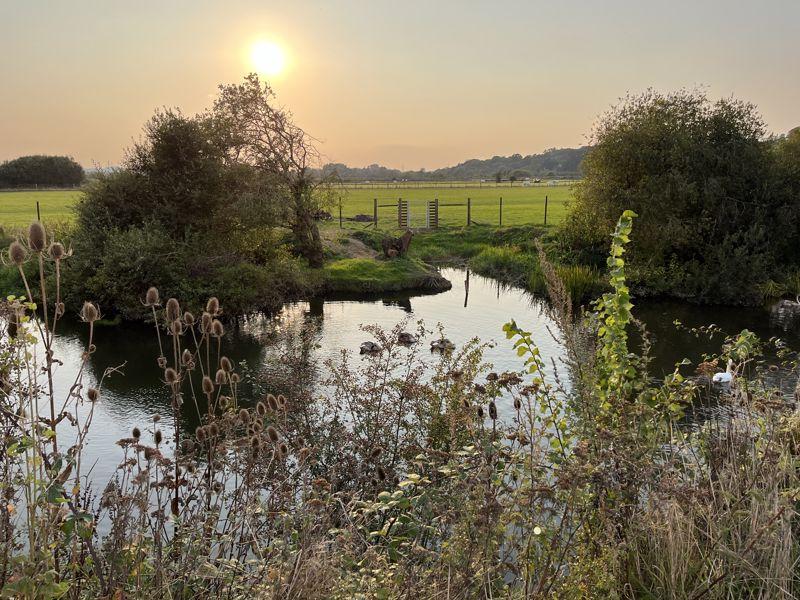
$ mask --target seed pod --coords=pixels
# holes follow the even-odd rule
[[[228,409],[231,403],[231,398],[228,396],[220,396],[219,401],[220,407],[223,411]]]
[[[268,394],[266,398],[267,405],[270,410],[274,412],[277,411],[278,405],[277,406],[277,401],[274,395],[270,394]]]
[[[219,300],[215,297],[211,297],[207,302],[206,311],[215,317],[219,312]]]
[[[214,385],[212,381],[208,376],[204,376],[202,380],[202,389],[205,394],[209,395],[213,393],[214,389]]]
[[[370,454],[370,458],[374,460],[378,458],[381,454],[383,450],[381,446],[375,446],[377,447],[373,448]]]
[[[195,435],[198,441],[202,442],[205,441],[206,437],[207,437],[206,430],[204,426],[198,426],[195,431]]]
[[[98,389],[94,388],[89,388],[87,392],[87,396],[90,401],[92,402],[96,402],[99,398],[100,394]]]
[[[24,248],[22,244],[17,241],[15,241],[10,244],[8,251],[8,254],[10,259],[15,265],[20,266],[25,262],[26,258],[26,253]]]
[[[221,369],[218,369],[215,376],[215,380],[218,385],[222,385],[223,384],[227,381],[227,377],[225,371]]]
[[[229,373],[233,370],[232,364],[230,360],[225,356],[222,356],[220,360],[220,365],[222,370]]]
[[[211,336],[219,338],[224,335],[224,327],[222,323],[218,320],[214,319],[211,325]]]
[[[521,408],[521,402],[519,398],[514,398],[514,402],[513,400],[515,410],[519,411]]]
[[[161,418],[161,416],[159,413],[155,413],[151,416],[151,420],[155,423],[160,422]]]
[[[174,368],[170,367],[165,370],[164,374],[165,380],[168,384],[174,384],[178,379],[178,374]]]
[[[478,405],[477,410],[477,416],[482,419],[484,418],[484,412],[482,407]]]
[[[265,404],[261,401],[259,401],[256,406],[256,411],[258,415],[262,417],[266,415],[267,409]]]
[[[141,436],[141,431],[138,427],[134,427],[132,431],[132,436],[135,440],[139,440]]]
[[[208,432],[210,436],[215,438],[219,436],[220,431],[218,425],[215,423],[211,423],[208,427]]]
[[[274,427],[270,425],[266,428],[266,433],[269,439],[272,443],[276,443],[279,439],[279,435],[277,431]]]
[[[160,445],[163,440],[163,435],[161,431],[162,430],[156,430],[154,434],[154,439],[156,446]]]
[[[151,286],[146,293],[145,302],[145,306],[151,307],[159,305],[160,301],[158,289]]]
[[[44,228],[41,223],[35,222],[30,225],[28,232],[28,239],[29,247],[36,252],[40,252],[43,251],[46,245],[46,233]]]
[[[180,318],[181,312],[179,303],[176,298],[171,298],[167,301],[166,308],[166,318],[170,323]]]
[[[173,335],[179,336],[183,334],[183,323],[179,319],[172,321],[170,327]]]
[[[211,314],[207,312],[204,312],[201,317],[201,333],[206,334],[211,334],[211,324],[213,319]]]
[[[240,382],[241,378],[238,373],[233,373],[230,375],[230,379],[231,383],[236,384]]]
[[[280,393],[277,397],[277,403],[278,407],[282,410],[286,409],[287,402],[285,396],[281,394]]]
[[[63,302],[58,302],[55,307],[56,316],[60,317],[64,315],[65,313],[65,303]]]
[[[465,397],[465,398],[462,399],[462,404],[464,408],[469,409],[470,407],[470,403],[469,399]]]
[[[278,447],[279,457],[282,458],[286,457],[289,451],[287,444],[283,443],[281,443]]]
[[[187,365],[193,362],[193,356],[191,352],[187,349],[185,349],[182,354],[181,359],[182,364],[186,366]]]
[[[492,420],[496,420],[498,415],[497,410],[496,403],[492,400],[491,400],[488,405],[489,411],[489,415]]]
[[[242,408],[241,410],[240,408],[238,415],[239,419],[242,424],[247,425],[250,421],[250,414],[248,410],[244,408]]]
[[[250,443],[251,447],[255,450],[259,449],[261,445],[261,440],[259,436],[255,435],[250,438]]]
[[[187,454],[192,453],[194,449],[194,443],[190,438],[186,438],[182,440],[181,445],[183,452]]]
[[[65,255],[65,250],[64,245],[58,242],[55,242],[50,245],[49,251],[50,257],[57,261],[62,259]]]
[[[82,320],[88,323],[92,323],[96,321],[99,315],[97,309],[95,305],[89,302],[84,302],[83,306],[80,313]]]
[[[188,312],[184,312],[183,319],[185,323],[188,327],[192,327],[193,326],[195,322],[194,315],[190,312],[186,311]]]
[[[380,481],[384,481],[386,478],[386,474],[384,469],[380,466],[378,466],[376,470],[376,473]]]

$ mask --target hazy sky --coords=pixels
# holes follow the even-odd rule
[[[495,154],[534,153],[549,147],[582,145],[596,117],[627,92],[653,87],[664,90],[705,85],[713,97],[733,95],[757,103],[771,131],[781,133],[800,124],[800,0],[640,0],[416,1],[126,0],[0,0],[0,160],[33,153],[70,154],[86,166],[116,164],[156,107],[178,107],[190,115],[210,105],[218,83],[237,81],[250,70],[249,49],[259,39],[273,40],[284,48],[289,63],[273,82],[281,103],[293,110],[298,123],[318,139],[327,159],[359,166],[375,162],[403,168],[431,168]]]

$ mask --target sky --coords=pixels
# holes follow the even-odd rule
[[[102,0],[0,0],[0,161],[28,154],[69,154],[86,167],[120,165],[126,148],[139,138],[144,123],[159,107],[177,107],[190,116],[211,106],[218,84],[236,82],[253,69],[250,50],[257,41],[271,41],[283,50],[286,60],[282,73],[268,77],[282,105],[293,111],[296,122],[315,138],[326,161],[362,166],[373,163],[404,169],[437,168],[472,158],[535,153],[551,147],[575,147],[586,143],[595,119],[627,93],[637,93],[651,87],[663,91],[703,86],[711,97],[736,97],[757,104],[771,132],[783,133],[800,124],[800,1],[796,0],[547,0],[508,1],[258,0]]]

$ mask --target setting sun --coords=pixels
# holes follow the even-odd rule
[[[284,70],[285,64],[285,55],[281,47],[277,43],[266,41],[258,41],[252,46],[251,53],[251,61],[253,66],[258,73],[270,76],[274,76],[278,75]]]

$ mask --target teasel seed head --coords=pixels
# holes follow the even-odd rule
[[[384,469],[379,464],[376,469],[376,473],[380,481],[385,481],[386,477],[386,474]]]
[[[88,323],[93,323],[98,319],[99,315],[98,311],[96,307],[93,303],[87,301],[84,303],[80,313],[82,320]]]
[[[94,388],[89,388],[87,392],[87,396],[90,402],[96,402],[99,398],[100,397],[100,393],[98,389]]]
[[[267,404],[270,410],[274,412],[277,411],[278,405],[277,400],[274,395],[270,393],[271,394],[268,394],[266,398]]]
[[[65,314],[65,303],[63,302],[57,302],[55,306],[55,310],[56,316],[61,317]]]
[[[157,423],[160,422],[161,418],[161,416],[159,413],[155,413],[151,416],[151,421],[152,419],[153,423]]]
[[[189,364],[193,362],[193,356],[191,352],[187,349],[185,349],[182,354],[181,359],[181,361],[184,366],[188,366]]]
[[[266,432],[267,436],[272,443],[276,443],[279,439],[279,435],[277,430],[272,426],[271,425],[267,427]]]
[[[167,366],[167,361],[166,357],[162,356],[160,356],[157,360],[158,365],[161,369],[165,369]]]
[[[254,430],[260,433],[264,429],[264,425],[262,421],[258,420],[257,420],[253,422],[253,426]]]
[[[215,297],[210,297],[208,301],[207,300],[206,312],[210,313],[211,315],[216,316],[219,312],[220,307],[218,299]]]
[[[189,454],[194,451],[194,442],[190,438],[186,438],[181,441],[181,446],[184,453]]]
[[[132,437],[136,440],[138,441],[141,437],[141,431],[138,427],[134,427],[132,430]]]
[[[230,407],[231,403],[231,398],[228,396],[220,396],[219,400],[220,408],[224,411],[228,409]]]
[[[477,409],[477,416],[482,419],[483,417],[484,419],[484,411],[482,407],[483,406],[478,406]]]
[[[282,393],[277,396],[277,403],[278,407],[282,410],[286,410],[287,402],[285,397]]]
[[[22,244],[17,241],[15,241],[10,244],[8,251],[9,258],[13,263],[19,267],[25,262],[26,258],[26,252]]]
[[[165,380],[169,384],[173,384],[178,381],[178,373],[174,368],[170,367],[165,370],[164,374]]]
[[[215,380],[218,385],[221,385],[227,382],[227,375],[223,369],[218,369],[215,376]]]
[[[194,315],[190,312],[186,311],[183,316],[183,320],[188,327],[192,327],[194,325],[195,321]]]
[[[36,252],[42,252],[46,245],[46,233],[44,228],[40,222],[33,222],[30,226],[28,232],[28,239],[29,247]]]
[[[283,443],[279,444],[278,449],[279,457],[282,459],[286,457],[289,451],[289,449],[286,443]]]
[[[172,334],[178,336],[182,335],[184,330],[183,325],[180,319],[172,321],[170,326]]]
[[[231,383],[236,384],[238,384],[241,380],[241,378],[238,373],[232,373],[230,376]]]
[[[469,409],[471,405],[470,402],[471,401],[467,398],[465,396],[462,400],[462,404],[465,409]]]
[[[163,435],[160,429],[155,431],[154,435],[154,439],[155,443],[157,446],[161,444],[163,440]]]
[[[250,421],[250,414],[248,410],[244,408],[240,409],[238,414],[240,422],[245,425],[247,425]]]
[[[208,432],[211,437],[215,438],[219,436],[220,431],[218,425],[215,423],[211,423],[208,427]]]
[[[514,398],[513,404],[514,402],[514,407],[518,412],[521,408],[521,402],[519,398]]]
[[[59,242],[53,242],[50,246],[49,251],[50,257],[57,261],[62,259],[65,255],[65,249],[63,245]]]
[[[496,403],[492,400],[490,400],[488,407],[489,411],[489,415],[492,420],[497,420],[498,415],[497,410]]]
[[[221,338],[224,334],[224,327],[221,321],[214,319],[211,324],[211,335],[214,337]]]
[[[181,313],[180,305],[177,299],[173,298],[169,298],[166,304],[166,317],[169,323],[180,319]]]
[[[160,301],[159,292],[157,288],[152,286],[146,291],[145,302],[145,306],[151,307],[160,305]]]
[[[373,448],[370,454],[370,458],[372,459],[376,459],[381,455],[383,450],[381,446],[375,446],[377,447]]]
[[[206,334],[211,334],[211,325],[213,318],[211,314],[207,312],[204,312],[201,317],[201,333]]]
[[[222,356],[220,360],[220,368],[226,372],[230,373],[233,369],[231,361],[226,356]]]
[[[205,427],[203,426],[198,426],[195,431],[195,435],[198,441],[202,442],[206,440],[207,436]]]
[[[212,381],[209,376],[204,376],[202,380],[202,389],[205,394],[208,395],[212,394],[214,390],[214,385]]]
[[[251,447],[255,450],[258,450],[261,446],[261,440],[259,436],[257,435],[253,435],[250,439],[250,443]]]
[[[263,401],[259,401],[256,406],[256,411],[258,415],[262,417],[266,415],[267,411],[266,405],[265,405]]]

